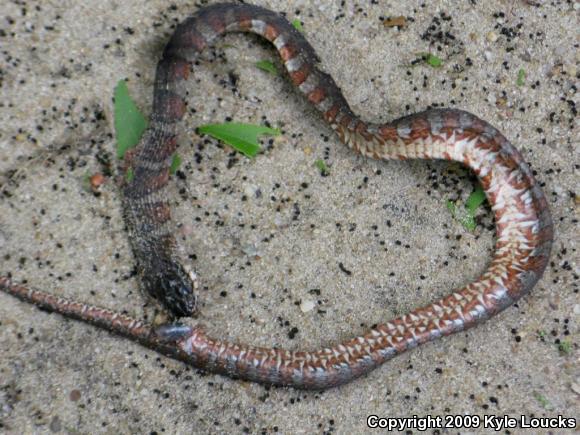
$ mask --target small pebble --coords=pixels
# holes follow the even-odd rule
[[[95,190],[99,189],[101,185],[105,183],[105,178],[102,174],[98,173],[93,175],[90,178],[90,184],[92,189]]]
[[[532,58],[531,53],[527,50],[525,50],[520,56],[520,58],[526,62],[531,62]]]
[[[252,184],[247,184],[245,185],[244,186],[244,193],[247,197],[251,198],[256,196],[257,188],[258,187]]]
[[[281,216],[277,215],[274,219],[274,225],[278,228],[286,227],[287,225],[287,223],[285,219]]]
[[[407,22],[406,17],[402,16],[396,16],[398,17],[394,17],[388,18],[383,21],[383,25],[386,27],[405,27],[407,26]]]
[[[74,402],[78,401],[81,397],[81,393],[80,390],[76,389],[75,389],[71,391],[69,395],[69,399]]]
[[[498,34],[492,31],[486,35],[486,39],[490,42],[496,42],[498,38]]]
[[[242,251],[247,255],[251,257],[254,257],[259,255],[258,250],[256,246],[252,244],[247,244],[242,247]]]
[[[314,301],[310,300],[303,300],[300,305],[300,308],[303,313],[306,313],[314,309],[315,305],[316,305]]]
[[[194,226],[190,224],[185,223],[178,228],[178,233],[180,236],[184,236],[184,237],[192,235],[194,232]]]

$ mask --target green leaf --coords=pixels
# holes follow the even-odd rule
[[[298,19],[294,19],[291,24],[298,30],[298,31],[303,32],[303,27],[302,22]]]
[[[198,127],[199,133],[207,134],[228,144],[248,157],[254,157],[260,151],[260,147],[258,143],[258,136],[265,135],[271,135],[276,136],[281,134],[280,130],[257,125],[238,123],[224,123],[222,124],[210,124]]]
[[[181,158],[180,158],[179,154],[175,153],[173,156],[169,171],[171,175],[175,174],[182,162]]]
[[[126,180],[129,184],[134,178],[134,172],[133,168],[129,167],[125,175]]]
[[[324,160],[320,159],[319,159],[315,161],[315,165],[320,171],[322,175],[328,175],[329,173],[329,169]]]
[[[461,224],[469,231],[474,231],[476,227],[476,223],[473,215],[467,215],[463,216],[460,220]]]
[[[543,395],[540,393],[536,393],[534,394],[536,399],[544,408],[548,409],[552,408],[552,406],[548,399]]]
[[[463,209],[458,209],[455,203],[449,200],[445,203],[448,209],[454,218],[460,222],[467,230],[474,231],[476,227],[475,214],[477,208],[486,200],[485,194],[482,187],[479,184],[470,195],[467,200]]]
[[[450,200],[447,200],[446,205],[448,210],[449,210],[453,217],[455,217],[456,213],[456,206],[454,202]]]
[[[482,205],[486,198],[485,193],[482,187],[478,184],[474,190],[470,195],[466,201],[465,206],[471,214],[474,214],[477,208]]]
[[[567,340],[563,340],[558,344],[558,348],[561,353],[565,355],[567,355],[571,354],[572,350],[572,345],[571,341]]]
[[[90,183],[91,174],[88,172],[86,172],[83,177],[82,182],[82,187],[85,191],[89,192],[92,190],[91,187],[91,181]]]
[[[418,53],[423,59],[426,63],[435,68],[441,67],[443,64],[443,60],[438,57],[428,52],[420,52],[422,53]]]
[[[274,75],[275,75],[279,74],[274,64],[270,61],[267,60],[264,60],[256,62],[256,67],[270,73]]]
[[[472,231],[475,229],[476,225],[475,220],[472,214],[466,209],[459,209],[453,201],[449,200],[446,203],[447,208],[453,217],[463,225],[467,230]]]
[[[523,69],[519,69],[517,78],[516,85],[521,87],[522,86],[525,84],[526,74],[525,70]]]
[[[126,81],[120,80],[114,90],[114,122],[117,140],[117,154],[118,158],[122,159],[127,151],[138,143],[143,133],[147,127],[147,121],[140,112],[129,94]]]

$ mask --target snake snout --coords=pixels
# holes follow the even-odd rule
[[[197,298],[194,291],[194,284],[188,275],[179,266],[179,272],[162,278],[162,286],[164,294],[163,301],[168,309],[172,313],[176,316],[181,317],[188,317],[192,316],[196,309],[197,302]]]
[[[161,302],[174,317],[190,317],[195,313],[197,306],[197,297],[195,291],[195,275],[187,273],[180,264],[167,262],[160,268],[155,268],[156,272],[154,273],[145,274],[144,281],[148,292]]]

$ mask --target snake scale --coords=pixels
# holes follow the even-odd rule
[[[117,312],[62,298],[18,284],[7,275],[0,278],[0,289],[44,309],[82,320],[127,337],[164,354],[205,370],[251,381],[309,389],[322,389],[341,385],[370,371],[389,359],[421,344],[474,326],[495,315],[529,292],[542,275],[549,258],[553,237],[553,226],[546,198],[521,155],[499,131],[486,122],[467,112],[453,109],[432,109],[380,125],[364,122],[354,114],[333,79],[317,67],[317,56],[309,43],[284,17],[264,8],[243,4],[216,4],[201,9],[178,26],[164,50],[156,72],[153,109],[150,124],[130,161],[135,177],[124,186],[124,214],[129,230],[130,241],[141,271],[144,287],[176,316],[190,315],[196,310],[195,275],[181,266],[174,251],[176,242],[169,228],[170,210],[166,195],[171,159],[177,146],[176,125],[185,113],[185,83],[198,55],[219,36],[229,32],[250,32],[262,36],[275,46],[293,84],[318,110],[343,143],[363,155],[377,159],[441,159],[461,162],[476,173],[494,213],[497,231],[495,254],[487,270],[474,282],[429,305],[375,327],[363,335],[334,346],[314,351],[294,351],[237,344],[209,337],[202,327],[173,323],[157,327]]]

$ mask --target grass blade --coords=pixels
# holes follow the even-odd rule
[[[250,158],[255,156],[260,150],[260,146],[258,143],[258,136],[265,135],[269,135],[276,136],[281,134],[280,130],[262,126],[242,123],[225,123],[221,124],[210,124],[198,127],[198,133],[207,134],[222,141]]]
[[[256,67],[274,75],[278,75],[278,72],[275,66],[271,61],[267,60],[264,60],[256,62]]]
[[[431,66],[435,68],[440,68],[443,64],[443,63],[442,59],[428,52],[422,52],[417,54],[422,57],[422,58],[424,62]]]
[[[292,23],[292,26],[298,30],[298,31],[303,32],[303,27],[302,22],[298,19],[293,19],[291,25]]]

